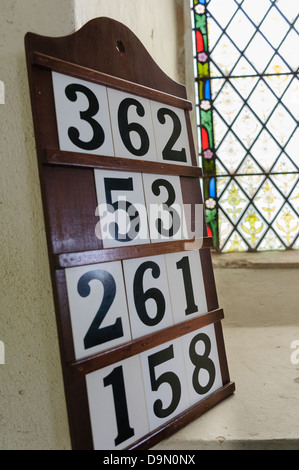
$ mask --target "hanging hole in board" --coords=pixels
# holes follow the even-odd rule
[[[116,48],[118,51],[118,52],[122,54],[125,53],[125,47],[122,41],[121,40],[117,40],[119,41],[116,41]]]

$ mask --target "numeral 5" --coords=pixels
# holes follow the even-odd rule
[[[143,193],[143,187],[141,175],[137,173],[131,174],[124,172],[100,170],[95,170],[95,180],[98,204],[97,213],[100,217],[99,225],[100,227],[100,236],[96,229],[96,234],[102,238],[104,248],[125,245],[149,243],[147,217],[145,203]]]

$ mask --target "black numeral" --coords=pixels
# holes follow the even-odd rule
[[[173,149],[173,147],[177,141],[180,136],[182,127],[181,128],[181,123],[179,118],[175,112],[169,109],[165,108],[160,108],[157,114],[158,119],[161,124],[165,124],[166,121],[165,116],[169,116],[173,122],[173,130],[171,135],[162,153],[163,159],[166,160],[185,162],[187,161],[186,152],[185,148],[178,150]]]
[[[192,340],[190,344],[189,353],[191,361],[195,367],[192,378],[193,387],[196,392],[201,395],[206,393],[210,390],[214,383],[216,374],[215,366],[209,355],[211,351],[211,343],[210,339],[207,335],[203,333],[198,333]],[[209,374],[209,380],[207,384],[203,387],[199,382],[199,374],[201,369],[206,370]],[[196,351],[196,345],[199,341],[203,342],[205,346],[205,350],[203,355],[199,355]]]
[[[102,283],[104,290],[103,298],[99,309],[84,338],[84,344],[85,350],[123,336],[123,331],[121,318],[117,318],[114,324],[99,329],[104,319],[114,300],[116,293],[116,285],[113,276],[108,272],[104,270],[94,270],[86,273],[79,279],[77,288],[78,292],[81,297],[87,297],[91,291],[89,283],[93,280],[98,280]]]
[[[114,402],[118,434],[114,441],[117,446],[131,437],[135,435],[134,429],[130,426],[128,413],[128,409],[125,388],[122,366],[118,366],[106,377],[103,380],[105,388],[111,384],[112,387]]]
[[[183,279],[187,304],[187,306],[185,310],[185,314],[187,315],[198,312],[198,307],[195,303],[194,297],[194,293],[192,283],[192,279],[191,275],[189,258],[188,256],[184,256],[183,258],[176,263],[177,269],[182,269]]]
[[[161,399],[156,400],[153,407],[154,412],[156,416],[160,418],[164,418],[168,416],[174,412],[178,405],[180,401],[181,395],[181,386],[180,381],[178,377],[174,372],[170,371],[166,372],[162,374],[158,377],[156,377],[155,372],[155,367],[161,364],[174,358],[173,344],[163,350],[159,351],[148,357],[149,368],[151,385],[153,391],[157,391],[160,386],[165,383],[169,384],[172,390],[172,398],[171,402],[167,408],[163,408],[163,403]]]
[[[140,228],[140,218],[139,213],[136,209],[134,205],[127,201],[121,200],[112,203],[112,191],[133,191],[133,180],[130,176],[129,178],[104,178],[105,194],[107,204],[113,207],[114,213],[118,210],[124,210],[128,216],[130,221],[130,229],[125,233],[119,233],[119,224],[115,223],[111,223],[109,226],[109,231],[111,236],[116,240],[120,242],[127,242],[132,240],[136,238],[139,232]],[[108,206],[108,211],[110,208]]]
[[[149,138],[147,133],[145,129],[138,123],[128,123],[128,111],[130,106],[135,106],[137,114],[141,117],[145,116],[145,112],[144,108],[140,102],[132,98],[126,98],[120,103],[118,113],[118,122],[120,134],[123,142],[126,148],[134,155],[139,156],[143,156],[148,152],[150,144]],[[137,133],[140,139],[140,146],[137,148],[133,145],[130,134],[132,132]]]
[[[80,118],[85,121],[89,123],[92,128],[93,132],[93,136],[91,140],[87,142],[82,141],[79,137],[80,133],[77,128],[71,126],[68,130],[68,135],[73,144],[80,148],[84,150],[94,150],[100,147],[104,143],[105,137],[104,131],[100,124],[93,117],[98,113],[99,109],[99,104],[97,98],[93,92],[88,88],[80,84],[71,84],[66,87],[65,92],[66,95],[69,100],[75,102],[77,99],[77,92],[83,93],[87,97],[89,104],[88,109],[84,111],[80,111]]]
[[[164,210],[168,211],[172,219],[172,223],[170,229],[165,229],[162,225],[162,220],[160,217],[156,222],[156,226],[158,233],[164,236],[169,237],[173,237],[177,232],[180,228],[180,216],[176,210],[170,206],[174,203],[176,198],[176,194],[174,189],[170,182],[166,180],[161,178],[156,180],[152,183],[152,190],[154,195],[159,196],[161,191],[160,188],[165,187],[168,193],[168,197],[166,201],[162,205]]]
[[[163,319],[165,312],[165,301],[164,297],[162,293],[159,289],[153,287],[144,292],[143,287],[143,280],[144,274],[146,270],[151,269],[152,275],[156,280],[160,275],[160,270],[159,265],[151,261],[148,261],[141,264],[138,268],[135,274],[133,286],[134,298],[135,305],[138,315],[140,319],[144,324],[148,326],[152,326],[156,325]],[[152,299],[156,302],[157,311],[155,316],[151,317],[148,315],[146,307],[146,300]]]

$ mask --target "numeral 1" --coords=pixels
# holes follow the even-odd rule
[[[198,312],[198,306],[195,304],[193,287],[192,285],[192,281],[190,267],[189,258],[188,256],[184,256],[181,260],[176,263],[177,269],[182,269],[183,279],[187,304],[187,308],[185,310],[185,314],[187,315]]]
[[[116,446],[120,444],[134,435],[134,429],[130,425],[129,421],[128,410],[125,387],[123,374],[123,370],[122,366],[117,366],[119,367],[114,368],[110,374],[103,379],[104,385],[106,387],[110,385],[112,386],[113,395],[116,418],[118,434],[114,441]]]

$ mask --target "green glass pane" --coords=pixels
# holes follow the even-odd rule
[[[213,135],[213,131],[212,116],[211,111],[205,111],[201,110],[200,117],[201,123],[207,130],[209,138],[209,141],[212,142]]]
[[[201,77],[209,77],[209,66],[208,62],[204,63],[198,62],[198,76]]]
[[[195,27],[201,31],[202,35],[206,34],[207,32],[206,22],[206,18],[205,15],[200,15],[196,14],[195,17]]]

